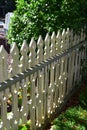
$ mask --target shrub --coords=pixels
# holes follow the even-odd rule
[[[83,26],[86,22],[86,14],[87,10],[86,7],[87,3],[86,0],[81,1],[73,0],[48,0],[50,1],[46,0],[17,0],[17,6],[16,4],[17,9],[14,12],[14,16],[12,20],[12,21],[8,34],[8,39],[9,43],[16,42],[20,48],[21,45],[23,40],[26,39],[28,42],[29,44],[31,37],[34,37],[37,41],[37,39],[40,34],[44,39],[45,34],[48,32],[50,33],[54,31],[57,32],[59,28],[60,30],[67,27],[72,28],[76,30],[77,30]],[[83,8],[84,6],[84,10]]]
[[[73,108],[69,108],[65,113],[61,114],[58,118],[54,119],[54,121],[53,122],[50,130],[86,130],[87,128],[87,122],[86,124],[87,118],[87,111],[83,109],[80,107],[75,107]]]

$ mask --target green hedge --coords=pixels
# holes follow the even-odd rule
[[[64,28],[66,29],[68,26],[71,30],[71,28],[77,31],[78,30],[85,24],[86,24],[87,18],[87,1],[85,0],[81,1],[83,0],[17,0],[16,9],[14,12],[14,16],[8,33],[8,39],[9,43],[16,42],[20,48],[21,45],[23,40],[26,39],[28,42],[29,44],[31,37],[34,37],[36,40],[40,34],[41,34],[44,39],[46,33],[48,32],[50,33],[54,31],[57,32],[58,29],[62,30]]]

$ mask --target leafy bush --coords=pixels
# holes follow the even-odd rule
[[[48,32],[50,33],[54,31],[57,32],[59,28],[60,30],[67,27],[72,28],[76,30],[78,30],[86,23],[87,11],[86,6],[87,8],[87,1],[85,0],[61,0],[40,0],[17,0],[17,6],[16,4],[17,9],[14,12],[14,17],[13,17],[9,32],[8,33],[8,39],[9,43],[16,42],[20,48],[21,45],[23,40],[26,39],[28,42],[29,44],[31,37],[34,37],[36,40],[40,34],[44,39],[45,34]]]
[[[30,130],[31,122],[29,119],[26,124],[20,124],[18,128],[18,130]]]
[[[57,118],[53,121],[53,125],[51,126],[51,130],[86,130],[87,128],[87,122],[86,124],[87,118],[87,111],[83,109],[80,107],[75,107],[73,108],[69,108],[66,112],[62,114]]]

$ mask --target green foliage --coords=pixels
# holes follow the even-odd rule
[[[72,108],[69,108],[66,112],[62,114],[57,118],[53,121],[53,124],[51,128],[53,129],[51,130],[86,130],[87,128],[87,122],[86,124],[87,118],[87,111],[83,109],[80,107],[76,107]]]
[[[23,124],[19,125],[18,130],[29,130],[31,125],[31,121],[29,119],[26,124]]]
[[[24,125],[20,125],[22,126],[19,126],[18,130],[27,130],[27,127]]]
[[[31,37],[34,37],[36,41],[38,37],[40,34],[44,38],[46,33],[48,32],[50,33],[54,31],[57,32],[59,28],[60,30],[67,27],[72,28],[76,30],[79,30],[86,22],[86,17],[87,8],[86,10],[87,5],[87,1],[85,0],[64,0],[43,0],[17,0],[16,9],[14,12],[14,16],[8,33],[8,39],[9,43],[16,42],[20,48],[20,46],[25,38],[28,42],[29,44]]]

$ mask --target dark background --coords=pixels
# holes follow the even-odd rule
[[[7,12],[13,12],[11,11],[15,10],[15,0],[0,0],[0,17],[4,17]]]

